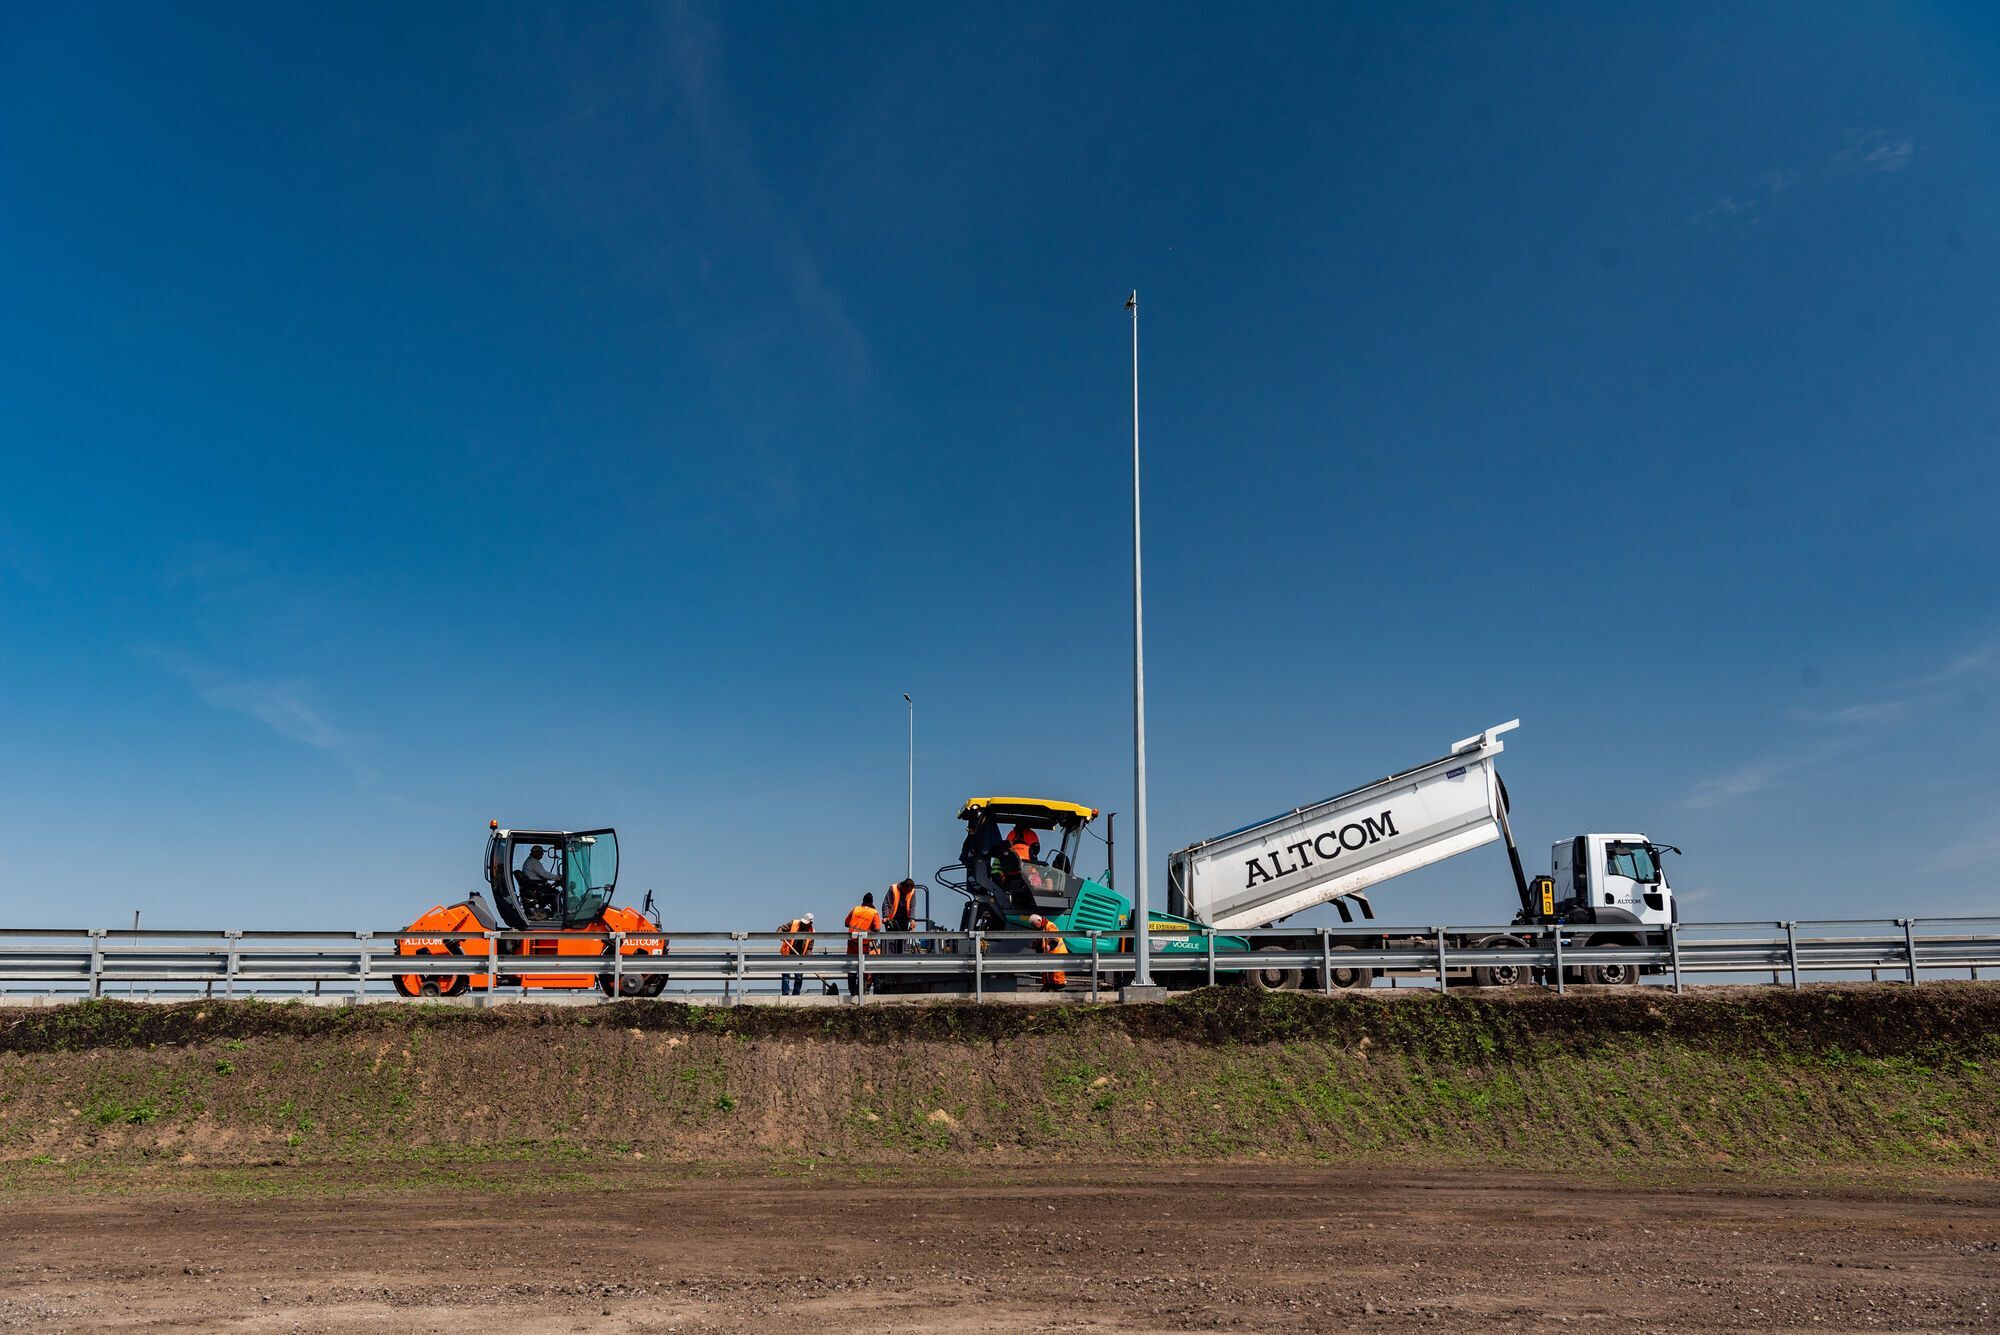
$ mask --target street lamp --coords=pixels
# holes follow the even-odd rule
[[[914,880],[914,707],[911,695],[905,691],[902,696],[906,703],[908,735],[908,804],[906,830],[906,880]]]
[[[1160,995],[1152,980],[1150,966],[1150,914],[1147,886],[1148,871],[1143,638],[1143,605],[1140,483],[1138,344],[1138,301],[1135,289],[1125,305],[1130,314],[1132,348],[1133,546],[1135,797],[1134,834],[1135,889],[1133,921],[1134,931],[1135,969],[1131,985],[1122,992],[1123,999],[1134,1000]]]

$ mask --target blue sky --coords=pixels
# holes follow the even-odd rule
[[[443,6],[15,7],[0,24],[1,460],[0,797],[15,829],[0,892],[11,923],[390,927],[474,887],[485,822],[621,828],[628,895],[656,886],[675,926],[762,928],[807,907],[834,913],[902,871],[904,690],[918,699],[918,867],[953,856],[960,798],[1026,790],[1130,812],[1127,289],[1142,292],[1154,869],[1171,848],[1433,756],[1453,740],[1518,715],[1505,764],[1531,868],[1553,840],[1588,829],[1641,829],[1686,849],[1674,872],[1700,919],[2000,911],[2000,780],[1991,763],[1999,669],[2000,23],[1979,6],[946,6]],[[1502,856],[1482,851],[1383,892],[1383,915],[1410,922],[1504,920],[1512,900]]]

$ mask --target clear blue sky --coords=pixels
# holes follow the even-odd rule
[[[763,928],[806,907],[834,913],[902,872],[904,690],[918,699],[918,867],[955,854],[957,801],[974,792],[1037,792],[1130,812],[1127,289],[1143,294],[1154,876],[1173,847],[1433,756],[1454,739],[1519,715],[1505,766],[1532,867],[1571,832],[1637,828],[1686,848],[1674,870],[1699,918],[2000,910],[2000,776],[1992,762],[2000,668],[2000,22],[1983,6],[1418,6],[13,6],[0,21],[0,460],[0,794],[13,836],[0,881],[7,922],[81,925],[392,926],[474,887],[485,822],[621,828],[627,893],[657,886],[675,926]],[[1503,857],[1487,850],[1382,894],[1383,915],[1407,922],[1503,920],[1512,901]]]

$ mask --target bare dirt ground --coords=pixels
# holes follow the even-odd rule
[[[0,1216],[0,1328],[48,1330],[407,1331],[451,1332],[813,1330],[1559,1329],[1610,1324],[1636,1330],[1906,1330],[1995,1327],[2000,1307],[2000,1187],[1990,1183],[1865,1187],[1648,1186],[1444,1171],[1397,1174],[1252,1166],[1098,1172],[1083,1186],[1059,1169],[986,1187],[941,1178],[633,1180],[606,1191],[465,1193],[440,1204],[402,1195],[216,1201],[187,1194],[17,1199]]]

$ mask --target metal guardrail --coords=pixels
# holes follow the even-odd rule
[[[847,932],[806,933],[820,950],[801,956],[777,953],[789,934],[766,932],[565,933],[564,941],[602,940],[610,951],[593,955],[534,955],[524,943],[550,940],[550,935],[510,931],[461,933],[64,929],[0,929],[0,992],[102,996],[120,991],[196,995],[347,994],[359,1000],[393,995],[397,975],[446,982],[484,976],[474,994],[513,994],[493,976],[575,979],[578,991],[664,973],[681,994],[706,990],[734,1000],[790,974],[846,981],[860,993],[926,981],[957,985],[976,1000],[1025,976],[1086,971],[1094,997],[1135,966],[1114,933],[1069,933],[1069,940],[1089,939],[1091,950],[1057,957],[1036,952],[1044,933],[922,931],[866,934],[867,950],[849,956]],[[1631,927],[1346,926],[1230,932],[1251,942],[1255,958],[1217,947],[1215,933],[1153,932],[1152,972],[1187,986],[1229,981],[1249,968],[1298,972],[1304,987],[1331,992],[1337,971],[1462,984],[1473,969],[1524,965],[1559,990],[1585,965],[1631,965],[1680,989],[1691,976],[1766,975],[1797,988],[1807,974],[1889,972],[1915,985],[1923,972],[2000,970],[2000,916],[1963,918],[1682,923],[1667,931],[1661,945],[1592,944],[1591,937],[1630,935]],[[402,941],[453,942],[458,953],[414,956],[397,953]],[[624,952],[666,942],[665,956]],[[1496,936],[1518,944],[1467,944]],[[1161,954],[1165,944],[1191,947],[1183,953]]]

